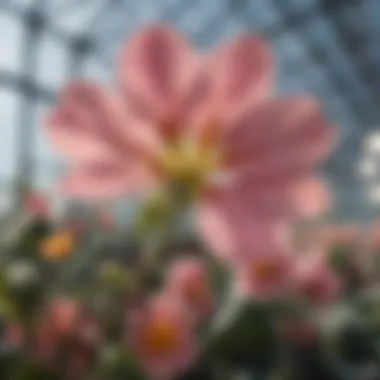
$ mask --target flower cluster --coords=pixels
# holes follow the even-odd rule
[[[118,59],[117,86],[109,90],[89,81],[72,82],[63,89],[54,108],[48,112],[44,128],[53,146],[67,162],[67,173],[57,190],[61,196],[84,203],[82,211],[54,218],[47,200],[41,195],[30,195],[23,206],[26,216],[12,239],[7,237],[0,275],[0,314],[2,318],[0,372],[5,379],[142,379],[155,380],[216,379],[338,379],[358,371],[357,380],[380,378],[377,289],[380,278],[380,235],[376,226],[369,233],[354,226],[328,226],[315,219],[328,211],[332,196],[317,169],[334,148],[335,130],[329,125],[317,100],[308,95],[274,96],[274,62],[267,44],[258,36],[243,35],[207,54],[196,53],[182,36],[166,26],[158,24],[137,32],[125,45]],[[140,205],[136,216],[117,221],[112,206],[121,214],[123,199]],[[189,237],[195,244],[175,245]]]

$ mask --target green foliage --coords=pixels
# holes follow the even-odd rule
[[[351,268],[352,263],[352,259],[355,253],[355,247],[348,246],[344,245],[336,245],[331,248],[329,255],[330,257],[330,262],[332,266],[336,271],[340,273],[344,273]]]
[[[252,302],[239,305],[232,317],[222,326],[216,331],[211,343],[210,352],[224,362],[247,368],[267,368],[273,365],[273,361],[276,353],[276,335],[271,319],[266,310]]]
[[[95,378],[98,380],[126,380],[124,379],[133,380],[147,380],[140,366],[136,360],[126,349],[116,345],[110,345],[103,348],[100,360],[100,364]]]
[[[38,363],[31,361],[25,361],[23,362],[18,362],[18,365],[13,367],[13,371],[10,372],[10,375],[8,380],[61,380],[59,374],[53,372],[49,370],[44,366]]]
[[[47,220],[41,219],[31,220],[31,223],[26,226],[25,230],[22,230],[18,239],[12,244],[11,249],[11,257],[14,258],[39,259],[39,249],[42,239],[47,236],[52,232],[53,228],[51,224]]]

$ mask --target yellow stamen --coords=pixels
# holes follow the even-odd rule
[[[159,163],[160,168],[171,184],[189,189],[192,194],[200,189],[205,183],[209,175],[213,173],[218,167],[218,151],[210,147],[204,147],[191,140],[185,140],[177,143],[167,146],[160,158]]]

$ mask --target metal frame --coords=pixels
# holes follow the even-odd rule
[[[352,129],[342,143],[337,153],[327,166],[327,171],[336,179],[337,183],[354,185],[353,169],[347,166],[347,156],[353,163],[359,154],[361,137],[372,125],[376,125],[380,119],[377,103],[380,98],[380,84],[371,65],[358,54],[359,43],[352,43],[352,34],[341,16],[348,10],[354,8],[360,18],[360,7],[365,5],[359,1],[328,0],[329,8],[325,0],[315,0],[313,5],[298,10],[289,6],[284,0],[266,0],[266,6],[281,15],[275,24],[260,26],[259,31],[275,43],[286,33],[294,35],[305,53],[307,61],[303,62],[294,57],[289,75],[297,75],[306,83],[311,80],[304,75],[308,62],[314,66],[327,81],[323,88],[314,83],[310,85],[317,94],[322,95],[328,90],[344,102],[346,117],[351,119],[356,128]],[[115,48],[121,39],[128,24],[112,23],[111,27],[103,25],[109,20],[121,13],[132,17],[140,11],[135,0],[98,0],[97,9],[87,21],[85,30],[79,34],[73,34],[58,26],[57,17],[64,17],[87,5],[90,0],[76,1],[68,0],[58,5],[53,1],[35,0],[29,8],[17,4],[16,0],[0,0],[0,13],[7,12],[23,20],[24,30],[22,48],[22,67],[20,72],[0,72],[0,88],[5,87],[22,94],[16,125],[18,136],[15,149],[17,157],[17,189],[16,206],[26,187],[32,183],[34,174],[34,160],[33,143],[34,139],[33,122],[38,102],[49,103],[54,101],[55,95],[54,89],[46,87],[36,80],[37,64],[36,58],[42,35],[47,33],[66,47],[70,58],[67,69],[68,78],[80,75],[86,62],[90,59],[107,68],[111,65]],[[311,41],[304,28],[317,20],[322,20],[328,27],[332,36],[338,43],[336,47],[346,58],[352,69],[351,77],[340,71],[340,67],[328,59],[329,52],[323,44]],[[220,13],[215,16],[214,23],[221,23],[225,19],[235,18],[242,26],[257,30],[250,9],[259,0],[220,0]],[[167,21],[179,19],[183,13],[202,11],[197,0],[162,0],[154,5],[160,11],[160,18]],[[212,40],[217,37],[212,34],[213,22],[206,25],[199,25],[199,30],[195,31],[197,42]],[[371,38],[363,30],[360,34],[362,39]],[[141,3],[151,4],[150,0],[141,1]]]

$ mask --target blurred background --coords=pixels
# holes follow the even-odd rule
[[[312,92],[323,102],[327,114],[340,131],[339,147],[323,169],[335,190],[335,203],[331,218],[367,222],[380,216],[380,136],[380,58],[380,0],[0,0],[0,210],[4,215],[16,205],[22,189],[31,185],[50,192],[61,170],[59,161],[45,139],[41,126],[45,111],[54,101],[58,89],[69,79],[75,77],[93,78],[102,83],[112,83],[117,52],[121,44],[133,31],[150,22],[165,21],[181,30],[201,49],[208,49],[244,30],[256,32],[268,38],[276,54],[278,75],[278,89],[279,93]]]

